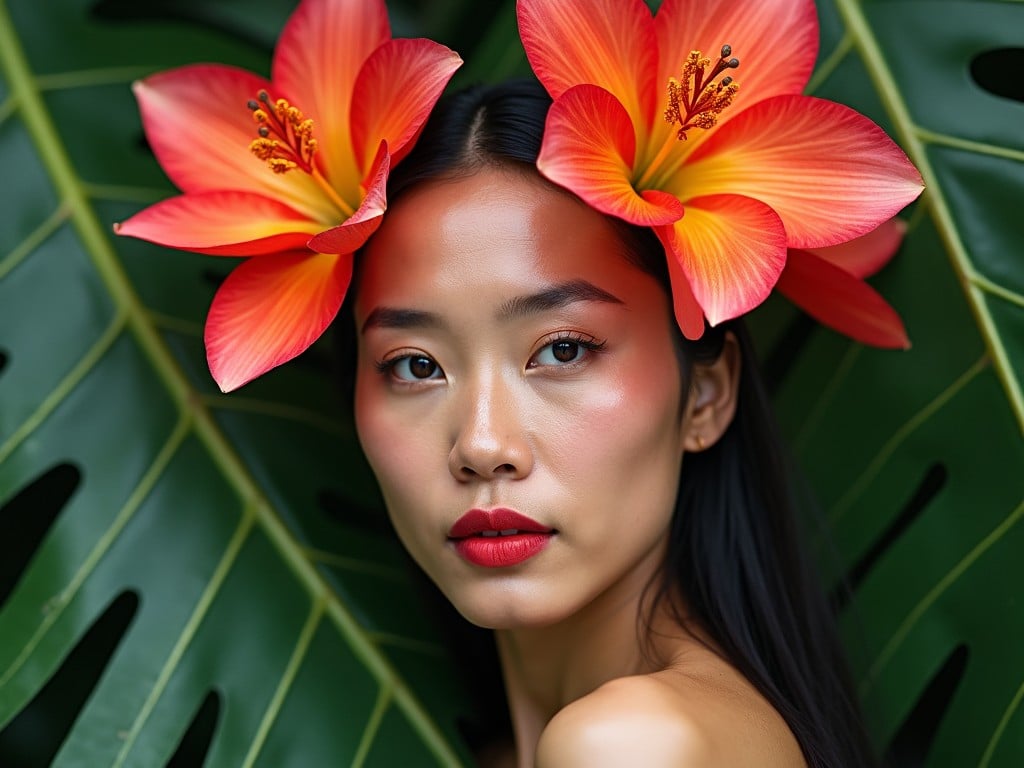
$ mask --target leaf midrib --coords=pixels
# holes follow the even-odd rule
[[[262,491],[198,397],[153,324],[126,275],[76,173],[41,96],[39,87],[17,36],[5,0],[0,0],[0,66],[6,75],[13,112],[21,112],[25,129],[33,142],[59,197],[70,212],[69,218],[115,304],[126,317],[126,325],[163,382],[180,413],[190,415],[196,435],[245,505],[253,509],[257,522],[280,555],[316,601],[323,601],[329,616],[354,653],[391,696],[425,744],[443,764],[456,765],[461,763],[426,711],[312,565],[270,505]]]
[[[1024,433],[1024,395],[992,316],[984,300],[984,290],[972,279],[976,272],[954,222],[951,211],[927,154],[918,128],[887,64],[878,40],[872,32],[863,11],[861,0],[835,0],[836,6],[875,86],[906,152],[913,160],[926,183],[923,202],[931,211],[936,228],[948,251],[951,263],[992,359],[993,367],[1002,384],[1020,429]]]

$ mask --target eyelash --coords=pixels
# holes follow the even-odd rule
[[[528,368],[548,367],[574,367],[583,361],[579,360],[569,361],[557,366],[553,365],[542,366],[535,361],[537,356],[544,350],[559,342],[567,341],[577,344],[589,352],[600,352],[605,347],[606,341],[596,339],[578,332],[563,332],[551,333],[531,357],[527,365]],[[378,361],[374,365],[381,375],[391,374],[394,380],[404,383],[412,383],[412,380],[402,379],[394,375],[394,369],[401,362],[417,356],[432,361],[443,374],[443,370],[430,356],[420,352],[400,352],[392,356]],[[435,379],[425,378],[418,381],[429,381]]]
[[[535,358],[544,350],[559,342],[567,341],[577,344],[588,352],[600,352],[605,347],[606,341],[597,339],[578,332],[561,331],[551,334],[543,340],[542,344],[532,356],[528,368],[547,367],[574,367],[582,362],[582,360],[575,360],[563,363],[558,366],[541,366],[535,362]]]

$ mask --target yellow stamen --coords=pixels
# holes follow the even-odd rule
[[[740,86],[729,76],[716,83],[716,78],[728,69],[734,69],[739,66],[739,60],[731,57],[731,46],[725,45],[722,49],[720,59],[705,78],[706,69],[711,65],[711,60],[703,56],[700,51],[692,51],[684,64],[680,80],[670,79],[668,85],[668,105],[663,116],[667,122],[678,125],[677,138],[684,141],[687,137],[687,131],[693,128],[709,129],[716,124],[718,115],[731,104]]]
[[[736,69],[739,65],[739,60],[731,57],[731,46],[723,45],[720,58],[708,73],[713,61],[698,51],[691,51],[683,66],[680,79],[670,78],[667,85],[668,103],[664,113],[665,122],[679,126],[675,138],[680,141],[688,139],[687,132],[695,128],[707,130],[716,125],[720,113],[732,103],[740,86],[729,75],[716,82],[717,78],[728,69]],[[647,170],[636,186],[645,186],[671,152],[676,143],[669,141],[661,147],[655,159],[647,165]]]
[[[340,196],[317,169],[313,159],[318,147],[317,139],[313,138],[314,121],[304,117],[301,111],[284,99],[273,101],[265,90],[258,92],[258,100],[250,100],[247,104],[258,126],[257,131],[258,137],[251,142],[249,148],[256,157],[265,162],[274,173],[283,174],[298,169],[312,176],[327,196],[347,218],[355,212]]]

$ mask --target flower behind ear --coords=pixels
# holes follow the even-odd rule
[[[818,30],[813,0],[664,0],[654,17],[643,0],[518,0],[520,33],[532,68],[553,98],[537,166],[542,174],[602,212],[655,230],[666,250],[678,324],[688,338],[700,337],[706,319],[713,325],[737,317],[761,303],[784,275],[788,252],[835,246],[871,232],[919,195],[923,180],[902,151],[870,120],[844,105],[801,95],[816,59]],[[787,280],[791,287],[806,276],[803,254]],[[842,295],[855,303],[868,295],[856,288]]]
[[[386,208],[385,189],[390,166],[405,155],[461,59],[451,50],[428,40],[392,40],[383,0],[303,0],[287,23],[275,48],[271,81],[229,66],[206,64],[189,66],[151,76],[135,85],[146,135],[161,166],[183,194],[149,207],[114,228],[117,233],[200,253],[251,257],[231,275],[214,297],[205,332],[210,371],[223,391],[230,391],[299,354],[318,338],[338,311],[351,277],[351,256],[378,227]]]

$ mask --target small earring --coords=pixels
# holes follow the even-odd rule
[[[703,451],[705,448],[705,443],[704,439],[702,435],[698,434],[695,439],[697,444],[698,451]]]

